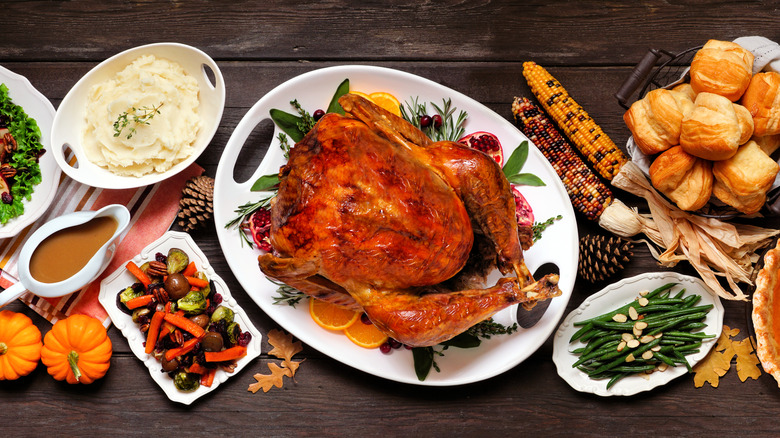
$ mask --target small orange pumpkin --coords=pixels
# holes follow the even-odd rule
[[[41,353],[42,362],[47,366],[48,373],[58,380],[65,380],[71,384],[81,383],[88,384],[104,376],[109,368],[112,354],[112,345],[105,328],[100,321],[95,318],[84,315],[73,315],[55,323],[52,328],[44,337],[44,343]]]
[[[0,313],[0,380],[14,380],[31,373],[37,366],[41,356],[41,332],[26,315],[3,309]]]

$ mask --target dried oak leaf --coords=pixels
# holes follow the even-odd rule
[[[761,371],[757,366],[760,362],[755,353],[750,338],[746,338],[742,340],[733,342],[733,348],[737,355],[736,366],[739,378],[743,383],[749,378],[756,380],[760,377]]]
[[[271,375],[257,374],[253,376],[258,382],[249,385],[248,390],[254,393],[261,389],[266,393],[273,387],[282,388],[284,376],[292,377],[293,372],[289,369],[280,367],[275,363],[271,362],[268,366],[271,372]]]
[[[268,333],[268,341],[270,345],[274,347],[268,354],[275,356],[288,362],[291,362],[293,356],[304,349],[300,341],[293,342],[293,335],[284,333],[283,331],[274,329]]]

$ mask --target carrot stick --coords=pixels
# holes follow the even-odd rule
[[[197,324],[185,317],[177,314],[167,313],[164,316],[165,320],[170,323],[190,333],[198,339],[202,338],[205,334],[205,330]]]
[[[160,312],[155,312],[151,320],[149,328],[147,332],[147,336],[145,348],[145,352],[150,355],[153,351],[162,325],[164,313]]]
[[[186,276],[186,278],[190,285],[193,286],[201,288],[201,289],[207,287],[209,284],[208,280],[204,280],[196,277],[190,276]]]
[[[170,361],[179,356],[189,353],[198,344],[200,340],[197,338],[191,338],[183,343],[181,347],[174,348],[170,349],[165,352],[165,356],[166,360]]]
[[[126,265],[126,269],[141,282],[145,286],[147,286],[152,282],[148,275],[137,266],[133,261],[129,261]]]
[[[201,376],[201,383],[203,386],[210,387],[212,386],[217,369],[207,369],[206,373]]]
[[[150,294],[145,295],[130,299],[126,303],[127,308],[131,310],[141,307],[145,306],[152,302],[154,298],[154,296]]]
[[[199,374],[203,375],[207,372],[207,368],[206,368],[197,362],[193,362],[190,366],[187,372]]]
[[[181,273],[185,276],[192,276],[197,272],[197,268],[194,261],[191,261],[187,267]]]
[[[166,321],[163,321],[158,337],[158,341],[160,340],[171,333],[175,330],[175,326]]]
[[[247,351],[246,347],[240,346],[235,346],[219,352],[204,352],[206,362],[219,362],[237,359],[239,359],[246,356]]]

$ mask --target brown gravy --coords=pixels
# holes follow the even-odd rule
[[[104,216],[95,218],[83,224],[63,229],[45,238],[33,252],[30,262],[30,273],[34,279],[43,283],[54,283],[68,279],[80,271],[103,245],[112,237],[118,226],[117,221],[111,217]]]

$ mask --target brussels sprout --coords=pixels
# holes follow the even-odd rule
[[[211,322],[213,323],[217,322],[224,319],[226,324],[232,323],[234,319],[234,312],[230,309],[224,306],[218,306],[213,313],[211,317]]]
[[[187,392],[191,392],[197,390],[200,385],[199,379],[197,375],[195,374],[188,373],[184,371],[180,371],[174,375],[174,384],[176,388],[182,391]]]
[[[120,294],[120,300],[124,305],[131,299],[139,297],[143,295],[143,291],[137,291],[133,286],[129,286],[123,290]]]
[[[230,347],[237,345],[238,339],[242,332],[239,323],[233,322],[227,326],[226,331],[228,338],[228,343]]]
[[[204,287],[206,288],[201,289],[201,292],[207,297],[209,296],[212,290],[212,281],[210,281],[207,277],[205,273],[198,271],[195,276],[200,279],[208,281],[208,286]]]
[[[187,267],[189,263],[189,258],[187,254],[181,250],[176,248],[171,248],[168,253],[167,258],[166,264],[168,273],[171,274],[183,271]]]
[[[204,312],[208,306],[207,300],[201,291],[190,291],[187,295],[177,301],[178,308],[188,314],[196,314]]]
[[[143,307],[133,310],[132,315],[131,314],[133,323],[138,323],[140,322],[142,317],[146,317],[148,319],[151,312],[147,307]]]

